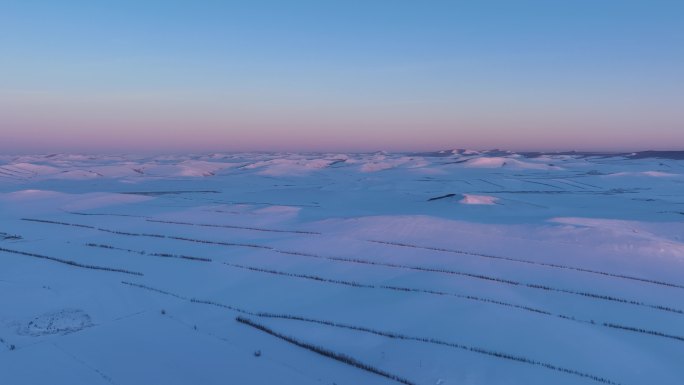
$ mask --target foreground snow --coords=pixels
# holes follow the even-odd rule
[[[550,384],[681,384],[684,377],[684,161],[661,154],[519,154],[503,152],[452,151],[422,154],[224,154],[155,157],[63,155],[0,157],[0,384],[386,384]]]

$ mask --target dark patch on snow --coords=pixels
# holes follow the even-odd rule
[[[334,167],[332,166],[339,167],[345,163],[346,163],[346,160],[344,159],[337,159],[339,160],[335,160],[328,165],[328,167]]]
[[[457,194],[451,193],[443,195],[427,199],[429,200],[427,201],[434,201],[448,198],[453,197]]]
[[[1,232],[0,233],[0,240],[19,240],[23,239],[21,236],[7,233]]]

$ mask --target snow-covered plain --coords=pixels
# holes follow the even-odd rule
[[[155,157],[66,155],[0,156],[0,384],[120,384],[511,384],[683,384],[684,380],[684,166],[683,153],[587,154],[519,154],[501,151],[445,151],[419,154],[221,154]]]

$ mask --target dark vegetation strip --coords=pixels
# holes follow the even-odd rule
[[[406,292],[412,292],[443,296],[447,296],[476,301],[514,308],[539,314],[558,317],[581,322],[591,322],[589,321],[580,321],[571,316],[557,315],[547,311],[527,306],[510,303],[505,302],[488,298],[431,290],[420,289],[396,286],[364,284],[357,282],[332,279],[311,275],[291,273],[262,268],[233,264],[224,262],[223,264],[228,266],[258,272],[318,281],[319,282],[330,283],[358,288],[381,289]]]
[[[144,218],[148,218],[150,217],[136,215],[128,214],[124,214],[102,213],[91,213],[77,212],[73,212],[67,211],[68,214],[83,216],[110,216],[123,217]]]
[[[208,258],[191,256],[175,254],[165,253],[160,253],[154,252],[152,253],[141,250],[140,251],[131,249],[121,248],[105,244],[87,243],[85,245],[90,247],[94,247],[107,249],[112,250],[123,251],[136,254],[153,256],[157,257],[172,258],[184,259],[205,262],[212,262],[212,259]]]
[[[140,276],[143,276],[143,273],[123,269],[86,264],[83,264],[72,260],[68,260],[54,257],[47,256],[39,254],[15,250],[8,249],[0,247],[0,251],[14,254],[27,256],[36,258],[48,260],[76,267],[97,270],[116,272]]]
[[[602,383],[611,384],[617,384],[611,380],[598,376],[574,370],[520,356],[477,347],[430,338],[410,336],[392,332],[380,331],[360,326],[343,324],[294,316],[265,313],[258,313],[257,316],[268,318],[277,318],[294,320],[313,323],[363,332],[393,339],[405,340],[445,346],[485,355],[492,357],[514,361],[521,363],[528,364],[582,377]]]
[[[4,339],[1,336],[0,338],[0,344],[4,345],[7,349],[8,350],[12,351],[16,349],[16,347],[15,345],[8,342]]]
[[[284,203],[265,202],[245,201],[220,201],[214,200],[210,202],[222,204],[237,205],[254,205],[277,206],[286,206],[301,207],[318,208],[322,207],[316,202],[312,202],[312,204],[306,204]]]
[[[356,330],[382,335],[392,338],[411,339],[415,339],[412,337],[402,337],[398,334],[385,332],[380,332],[370,329],[358,326],[341,324],[335,322],[325,321],[284,314],[279,314],[258,312],[250,314],[261,317],[285,319],[297,321],[307,322],[347,329]],[[654,336],[669,338],[681,341],[684,341],[684,337],[674,335],[646,329],[614,324],[612,323],[605,322],[599,325],[602,326],[615,329],[620,329],[637,333],[648,334]],[[425,339],[416,339],[422,341],[427,342]],[[393,335],[398,337],[389,337]],[[596,325],[596,323],[592,323],[592,325]]]
[[[435,197],[430,198],[426,201],[434,201],[448,198],[453,197],[457,194],[451,193],[449,193],[447,194]]]
[[[278,319],[284,319],[317,324],[374,334],[380,336],[388,338],[414,341],[445,346],[480,354],[499,359],[510,360],[525,364],[537,366],[564,373],[571,374],[603,383],[608,384],[617,385],[617,383],[607,379],[597,376],[539,361],[511,354],[483,348],[429,338],[408,336],[392,332],[381,331],[361,326],[345,324],[308,318],[294,315],[280,314],[265,312],[254,312],[232,306],[219,303],[213,301],[190,298],[144,285],[123,281],[121,283],[127,285],[174,297],[183,300],[187,300],[194,303],[210,305],[234,311],[239,313],[258,317]]]
[[[179,299],[186,300],[190,301],[190,298],[173,293],[159,289],[144,285],[125,281],[121,281],[122,284],[147,290],[166,295],[174,297]]]
[[[428,272],[465,276],[478,279],[498,282],[511,285],[519,285],[519,282],[500,278],[464,272],[454,270],[433,268],[410,265],[405,265],[372,261],[355,258],[332,257],[293,251],[277,250],[273,250],[279,253],[293,255],[324,259],[335,261],[380,266]]]
[[[141,191],[137,192],[133,191],[134,192],[120,192],[120,194],[134,195],[157,196],[168,195],[191,194],[195,193],[196,194],[207,194],[220,193],[220,191],[212,190],[178,190],[176,191]]]
[[[667,338],[678,340],[684,342],[684,337],[675,335],[668,334],[656,331],[640,328],[625,326],[612,323],[603,323],[602,325],[606,327],[640,333]]]
[[[371,366],[360,361],[345,354],[336,352],[323,347],[311,344],[277,332],[272,329],[243,317],[237,316],[236,321],[249,326],[297,346],[321,355],[360,369],[389,379],[407,385],[414,385],[416,384],[404,378]]]
[[[684,310],[661,305],[648,304],[640,301],[593,293],[556,288],[540,284],[526,283],[495,277],[478,274],[448,270],[444,270],[434,269],[435,272],[439,272],[464,276],[494,282],[516,286],[520,286],[540,290],[556,292],[609,301],[651,308],[657,310],[680,314],[684,314]],[[214,241],[167,235],[142,233],[133,233],[96,227],[94,226],[55,221],[23,218],[21,220],[43,223],[93,229],[99,231],[121,235],[161,238],[179,240],[198,243],[226,246],[255,248],[282,252],[272,247],[254,244]],[[381,241],[377,241],[369,240],[373,242],[408,247],[421,248],[433,250],[462,253],[454,250],[425,247]],[[285,252],[290,254],[307,256],[303,253]],[[419,268],[423,271],[433,271],[426,268]],[[361,263],[360,260],[354,260],[353,263]],[[473,253],[467,253],[471,255],[484,256]],[[493,257],[499,259],[508,259],[504,257]],[[378,265],[391,265],[387,264],[374,263]],[[413,268],[411,267],[401,267],[404,268]]]
[[[227,305],[212,301],[208,300],[193,298],[180,295],[167,291],[141,284],[134,283],[125,281],[121,281],[122,284],[138,288],[143,289],[157,293],[167,295],[174,297],[178,299],[185,300],[190,302],[218,307],[234,311],[239,313],[251,315],[257,315],[257,313],[252,312],[239,308],[233,306]]]
[[[650,304],[635,300],[627,299],[606,295],[587,292],[556,288],[544,285],[514,281],[500,278],[462,272],[453,270],[432,268],[370,261],[353,258],[329,257],[321,256],[313,254],[298,252],[275,250],[274,251],[285,254],[317,258],[343,262],[382,266],[393,268],[405,269],[428,272],[457,275],[463,276],[515,286],[527,287],[533,289],[549,291],[562,293],[596,299],[615,302],[632,305],[646,307],[658,310],[680,314],[684,314],[684,310],[674,308],[666,306]]]
[[[571,270],[605,276],[642,282],[652,284],[676,288],[684,289],[684,285],[644,278],[595,270],[572,266],[541,262],[531,260],[491,255],[459,250],[436,247],[425,246],[396,242],[376,240],[367,240],[370,242],[395,246],[428,250],[444,252],[467,255],[485,258],[510,261],[511,262],[542,266],[561,269]]]
[[[439,291],[395,286],[383,285],[362,284],[357,282],[323,278],[318,276],[291,273],[273,270],[240,265],[227,263],[223,264],[233,267],[277,275],[293,277],[312,280],[320,282],[336,284],[360,288],[383,289],[407,292],[411,292],[454,297],[493,304],[503,306],[514,308],[539,314],[560,318],[581,323],[596,325],[595,320],[584,320],[578,319],[573,316],[552,313],[548,311],[527,306],[514,304],[492,299]],[[615,328],[645,334],[678,340],[684,342],[684,337],[664,333],[646,329],[626,326],[610,323],[602,323],[601,325],[605,327]],[[262,312],[255,315],[263,316]]]
[[[273,248],[269,246],[265,246],[256,244],[238,243],[217,241],[203,240],[177,236],[161,236],[166,238],[185,241],[199,243],[208,244],[212,244],[226,246],[242,247],[262,249],[273,250]]]
[[[226,246],[243,247],[265,249],[272,250],[272,247],[255,244],[239,243],[204,240],[178,236],[146,233],[135,233],[123,231],[108,229],[94,226],[63,222],[57,221],[37,219],[22,218],[22,220],[26,221],[49,224],[86,228],[109,233],[128,236],[149,237],[155,238],[170,239],[192,242],[196,243],[211,244]]]
[[[526,287],[537,289],[564,293],[609,301],[645,307],[678,314],[684,314],[684,310],[661,305],[649,304],[641,301],[621,298],[608,295],[598,294],[588,292],[584,292],[565,289],[555,288],[543,285],[524,283],[523,285]]]
[[[147,219],[148,222],[182,225],[204,227],[228,228],[233,229],[239,229],[257,231],[265,232],[286,233],[301,234],[320,235],[320,232],[307,231],[295,230],[289,230],[273,229],[253,227],[231,225],[209,224],[194,223],[186,222],[174,221],[170,221],[151,219]]]

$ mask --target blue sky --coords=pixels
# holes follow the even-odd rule
[[[0,141],[0,150],[27,151],[338,150],[401,150],[457,147],[531,149],[681,149],[684,145],[684,2],[680,1],[225,1],[2,1],[0,8],[0,131],[7,140]]]

